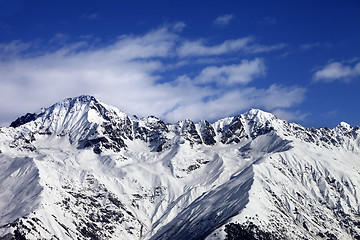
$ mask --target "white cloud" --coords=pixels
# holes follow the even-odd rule
[[[304,90],[300,88],[275,85],[265,88],[246,87],[246,84],[265,74],[265,65],[263,59],[243,60],[236,64],[205,66],[201,69],[195,70],[194,79],[184,75],[180,77],[177,67],[183,68],[192,65],[193,61],[184,57],[179,59],[177,53],[177,46],[184,44],[187,40],[180,37],[175,25],[154,30],[142,35],[123,35],[111,44],[99,47],[90,46],[86,41],[66,45],[55,50],[42,51],[35,54],[28,54],[24,56],[20,51],[28,51],[29,45],[21,42],[14,42],[0,45],[0,53],[12,54],[12,58],[0,58],[0,123],[4,124],[27,112],[37,112],[42,107],[46,107],[67,97],[88,94],[94,95],[104,102],[118,107],[129,114],[136,114],[140,116],[155,115],[160,117],[167,121],[176,121],[188,117],[194,120],[207,119],[214,119],[238,113],[252,107],[260,107],[266,110],[285,109],[300,103],[304,97]],[[220,48],[234,49],[237,44],[241,45],[241,40],[230,40]],[[175,70],[174,79],[162,79],[169,76],[167,71]],[[236,89],[228,87],[240,83]],[[218,87],[213,87],[216,82]],[[21,46],[19,52],[17,46]]]
[[[15,56],[20,53],[26,50],[30,47],[30,44],[26,43],[24,43],[18,40],[15,40],[8,43],[0,43],[0,60],[5,58],[9,58],[10,57]]]
[[[278,56],[278,58],[283,59],[287,58],[287,57],[295,52],[292,51],[287,51],[283,53]]]
[[[242,84],[246,84],[253,80],[253,78],[265,75],[265,67],[263,59],[256,58],[255,60],[251,61],[246,60],[242,60],[240,64],[236,64],[225,66],[218,67],[216,66],[210,66],[203,69],[199,75],[195,79],[196,82],[203,83],[215,82],[218,85],[231,85],[240,83]]]
[[[178,22],[173,25],[173,30],[176,32],[181,32],[186,26],[187,25],[183,22]]]
[[[237,51],[242,51],[246,53],[251,53],[251,54],[267,52],[279,50],[285,47],[287,45],[282,43],[273,45],[267,45],[259,44],[255,43],[255,40],[252,36],[243,38],[227,40],[220,44],[211,46],[207,45],[204,40],[190,41],[184,41],[181,45],[177,50],[180,57],[199,56],[209,56],[226,54],[233,53]]]
[[[249,87],[223,92],[214,90],[210,91],[210,95],[207,95],[207,101],[197,101],[186,104],[181,104],[175,109],[167,114],[166,118],[171,121],[175,121],[179,119],[188,118],[197,120],[200,119],[216,120],[221,116],[230,116],[247,110],[251,108],[260,108],[269,111],[279,111],[302,102],[305,94],[305,89],[293,87],[285,87],[278,85],[273,85],[266,89],[260,89]],[[290,116],[290,111],[288,111],[288,115],[286,117]],[[288,120],[292,120],[296,117],[292,119],[286,119]]]
[[[250,45],[245,48],[245,51],[249,53],[258,53],[269,52],[279,50],[285,48],[287,45],[283,43],[279,43],[279,44],[272,45],[268,45],[256,44]]]
[[[234,17],[234,15],[232,14],[224,14],[226,15],[221,15],[216,18],[213,23],[217,26],[223,27],[224,26],[228,25],[230,22]]]
[[[60,44],[64,45],[68,40],[69,38],[66,34],[60,33],[56,33],[54,37],[49,40],[49,43],[54,44]]]
[[[245,37],[247,38],[242,38],[231,40],[227,40],[225,41],[221,44],[213,46],[206,46],[204,40],[190,41],[186,41],[177,49],[179,56],[183,57],[192,56],[205,56],[218,55],[225,54],[232,51],[237,51],[241,49],[244,49],[249,43],[253,41],[253,38],[249,37]]]
[[[278,117],[278,118],[289,121],[299,120],[303,120],[311,114],[307,113],[303,113],[300,111],[290,112],[283,109],[277,109],[271,112]]]
[[[307,51],[314,48],[330,48],[334,47],[333,44],[332,44],[328,42],[323,43],[315,42],[313,43],[305,43],[301,45],[300,45],[299,49],[302,51]]]
[[[269,88],[261,91],[257,91],[262,95],[258,96],[259,100],[259,105],[264,107],[265,109],[272,110],[279,108],[289,108],[303,101],[304,99],[305,94],[305,90],[304,88],[296,87],[283,87],[277,84],[272,84]]]
[[[122,36],[112,45],[97,49],[80,50],[69,47],[64,47],[56,51],[33,57],[21,58],[0,62],[1,87],[0,94],[2,115],[12,118],[29,111],[37,111],[40,107],[49,105],[66,97],[84,94],[92,94],[96,95],[105,101],[118,106],[126,111],[146,114],[146,108],[151,109],[156,114],[161,114],[160,106],[154,102],[165,101],[162,87],[155,86],[154,84],[158,77],[153,73],[161,69],[163,64],[157,60],[148,60],[152,58],[167,56],[174,43],[175,36],[164,29],[159,29],[140,36]],[[133,110],[130,106],[134,106]]]
[[[327,65],[320,70],[316,72],[315,71],[314,77],[315,81],[332,82],[338,80],[349,80],[350,78],[359,77],[360,75],[360,63],[358,63],[354,66],[345,65],[342,63],[338,62],[334,62]]]
[[[320,47],[322,45],[318,42],[314,42],[316,43],[307,43],[300,45],[300,50],[305,51],[309,50],[316,47]]]

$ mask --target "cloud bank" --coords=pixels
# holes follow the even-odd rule
[[[234,49],[256,48],[252,37],[226,41],[217,45],[204,45],[201,39],[192,42],[179,35],[186,24],[178,23],[171,26],[161,27],[141,35],[124,35],[109,44],[92,45],[90,42],[82,41],[47,49],[36,49],[34,43],[24,43],[17,41],[0,45],[0,109],[1,113],[0,125],[8,124],[17,117],[28,112],[37,112],[42,107],[46,107],[67,97],[88,94],[94,95],[104,102],[118,107],[126,113],[142,116],[155,115],[172,122],[187,118],[195,120],[205,119],[212,120],[236,114],[252,107],[257,107],[270,111],[286,112],[286,110],[304,101],[305,89],[294,86],[285,86],[274,84],[267,87],[256,88],[253,83],[258,79],[266,76],[265,59],[244,54],[242,58],[237,58],[230,63],[197,64],[190,60],[194,57],[201,58],[222,54],[224,58],[231,57]],[[268,51],[276,51],[272,46],[262,45]],[[194,44],[202,47],[194,49]],[[30,51],[33,46],[36,50]]]

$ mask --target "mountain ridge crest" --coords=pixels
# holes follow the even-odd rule
[[[92,96],[86,96],[66,99],[34,114],[27,114],[17,119],[11,127],[0,128],[0,190],[0,221],[0,239],[157,239],[200,239],[213,240],[234,239],[248,236],[252,239],[349,239],[360,238],[360,180],[360,128],[341,123],[335,128],[306,128],[280,119],[269,113],[254,108],[244,113],[211,122],[205,120],[195,123],[189,119],[173,123],[166,123],[154,116],[142,118],[131,117],[115,107],[102,103]]]

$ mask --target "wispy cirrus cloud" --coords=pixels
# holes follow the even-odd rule
[[[316,43],[307,43],[300,45],[300,50],[305,51],[309,50],[313,48],[319,47],[322,45],[318,42],[314,42]]]
[[[224,14],[226,15],[221,15],[216,18],[213,23],[215,25],[221,27],[223,27],[229,24],[231,20],[233,20],[235,16],[232,14]]]
[[[311,43],[305,43],[300,45],[299,49],[302,51],[306,51],[316,48],[329,48],[333,47],[333,44],[332,44],[328,42],[322,43],[318,42],[315,42]]]
[[[266,110],[282,110],[295,106],[303,101],[306,91],[302,88],[292,86],[272,85],[268,87],[258,88],[250,85],[259,77],[265,76],[266,68],[264,59],[260,57],[252,57],[253,59],[236,58],[233,62],[225,64],[221,62],[203,63],[195,66],[189,54],[179,54],[178,48],[190,41],[181,36],[175,24],[161,27],[140,35],[129,34],[121,36],[109,44],[92,45],[89,39],[70,43],[58,41],[59,47],[38,50],[36,45],[31,54],[32,44],[19,41],[0,45],[0,79],[1,83],[0,94],[0,123],[6,123],[27,112],[35,112],[42,107],[46,106],[70,96],[85,94],[94,95],[103,101],[116,106],[129,114],[144,116],[153,114],[171,122],[186,118],[190,118],[194,120],[207,119],[211,120],[235,114],[253,107],[260,107]],[[213,54],[221,54],[246,44],[248,40],[244,38],[208,47],[213,50]],[[194,74],[187,77],[187,67],[191,67]],[[198,58],[209,56],[206,54],[197,52]]]
[[[261,53],[275,51],[285,48],[287,45],[283,43],[276,44],[272,45],[267,45],[259,44],[255,43],[255,44],[250,45],[245,48],[245,51],[249,53]]]
[[[241,51],[250,54],[268,52],[279,50],[284,48],[287,44],[281,43],[272,45],[268,45],[260,44],[255,41],[255,38],[250,36],[251,37],[246,37],[237,39],[233,39],[227,40],[220,44],[214,45],[208,45],[205,40],[202,39],[194,41],[184,41],[181,45],[177,50],[180,57],[199,56],[209,56],[226,54]]]
[[[345,81],[349,80],[353,78],[360,77],[360,62],[352,66],[353,65],[347,65],[341,62],[332,62],[325,66],[320,70],[316,71],[313,77],[314,77],[314,81],[319,82],[326,82],[341,81]]]
[[[306,119],[310,114],[311,113],[304,113],[298,110],[294,112],[287,111],[283,109],[277,109],[273,111],[273,115],[274,113],[278,118],[283,119],[285,119],[289,121],[302,120]]]
[[[244,38],[243,38],[227,40],[220,44],[211,46],[207,45],[205,41],[201,39],[200,40],[192,41],[186,41],[182,43],[182,44],[177,50],[180,57],[197,56],[205,56],[218,55],[225,54],[231,51],[237,51],[245,48],[249,43],[254,41],[252,37],[246,37]]]
[[[0,43],[0,60],[4,58],[6,58],[17,55],[20,53],[24,52],[26,50],[30,47],[30,45],[29,43],[25,43],[19,40],[15,40],[7,43]]]

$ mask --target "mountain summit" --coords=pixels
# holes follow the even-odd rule
[[[204,120],[197,123],[187,119],[170,125],[153,116],[142,118],[128,115],[116,108],[105,104],[90,95],[66,99],[38,113],[29,113],[17,119],[8,127],[0,128],[0,239],[263,239],[360,239],[360,129],[343,122],[333,129],[327,128],[305,128],[300,125],[282,120],[271,114],[254,108],[245,113],[212,122]]]

